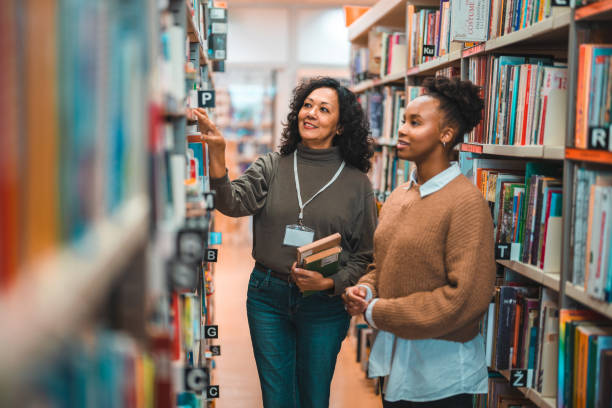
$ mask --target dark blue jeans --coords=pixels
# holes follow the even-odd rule
[[[273,277],[267,272],[254,269],[250,277],[247,302],[247,311],[252,343],[262,391],[264,408],[328,408],[331,383],[338,353],[349,326],[350,318],[344,308],[341,298],[319,293],[304,297],[295,285]]]

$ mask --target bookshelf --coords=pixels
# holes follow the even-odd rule
[[[463,143],[459,147],[460,151],[499,156],[503,156],[553,160],[557,160],[562,161],[565,156],[565,149],[561,146],[553,146],[531,145],[524,146],[508,145],[485,144]]]
[[[556,408],[555,398],[550,398],[542,397],[540,393],[531,388],[521,387],[516,388],[538,407],[541,408]],[[510,381],[510,370],[500,370],[499,373],[503,375],[506,379],[506,380]]]
[[[0,406],[48,404],[54,406],[89,406],[92,400],[108,407],[134,403],[135,393],[143,404],[164,408],[179,405],[174,391],[182,391],[183,383],[171,384],[170,353],[185,338],[172,335],[174,321],[187,320],[182,313],[173,313],[170,300],[177,292],[170,264],[182,255],[177,250],[177,235],[192,224],[187,207],[203,207],[203,194],[186,181],[188,117],[195,104],[194,92],[213,89],[212,61],[208,56],[206,17],[195,19],[194,10],[204,11],[213,4],[205,0],[172,0],[155,4],[141,0],[94,7],[86,0],[27,2],[8,0],[0,6],[2,26],[11,32],[5,45],[11,70],[24,69],[31,73],[12,87],[10,105],[36,116],[22,117],[14,128],[7,131],[14,158],[3,170],[29,180],[19,180],[7,194],[19,212],[8,214],[18,222],[13,235],[3,236],[16,252],[10,272],[0,266]],[[214,324],[214,302],[208,289],[213,273],[211,265],[195,262],[192,271],[199,286],[189,294],[182,290],[179,296],[190,297],[195,312],[207,304],[209,315],[193,314],[203,324]],[[208,342],[194,333],[192,361],[183,360],[181,368],[213,367]],[[208,248],[210,212],[203,232],[202,249]],[[200,396],[198,407],[215,405]],[[19,15],[26,24],[9,23]],[[7,78],[4,69],[0,74],[3,85]],[[38,129],[30,125],[37,115]]]
[[[565,282],[565,294],[572,299],[593,310],[611,319],[612,319],[612,304],[608,302],[598,300],[593,298],[587,294],[583,288],[575,285],[570,282]]]
[[[149,201],[144,194],[128,200],[111,216],[95,223],[79,244],[65,246],[25,268],[9,294],[0,300],[0,321],[2,325],[0,341],[4,346],[0,352],[0,359],[3,363],[0,369],[0,382],[6,381],[37,360],[47,357],[67,335],[73,333],[100,301],[119,272],[147,244],[149,223]],[[31,299],[27,307],[22,307],[23,299]]]
[[[608,164],[612,164],[612,152],[609,152],[597,150],[589,150],[570,148],[565,149],[565,156],[568,160],[589,162],[593,163]]]
[[[497,260],[497,263],[510,269],[528,278],[557,292],[560,290],[560,278],[559,273],[545,273],[543,270],[532,265],[510,260]]]
[[[354,43],[367,44],[368,32],[373,26],[377,25],[397,28],[401,29],[405,24],[406,4],[408,3],[404,0],[383,0],[378,2],[373,6],[369,10],[350,25],[348,29],[349,42]]]
[[[585,171],[594,178],[599,174],[612,171],[612,151],[577,148],[575,142],[579,48],[582,43],[609,43],[612,36],[612,0],[602,0],[580,7],[553,7],[550,16],[516,30],[475,44],[468,47],[463,44],[453,47],[444,55],[408,68],[404,76],[406,87],[418,85],[422,77],[441,74],[445,68],[459,67],[461,78],[468,79],[472,68],[481,69],[476,63],[482,59],[487,70],[494,56],[546,55],[557,61],[557,66],[567,66],[566,113],[554,116],[566,122],[562,140],[555,139],[555,143],[528,144],[497,144],[468,142],[471,138],[455,147],[459,155],[484,162],[515,163],[506,168],[511,173],[532,163],[533,167],[555,169],[555,177],[562,182],[554,187],[562,194],[561,215],[555,235],[560,241],[559,255],[554,251],[558,271],[547,273],[530,263],[498,259],[497,264],[531,280],[553,292],[557,310],[583,308],[595,311],[612,320],[612,304],[595,298],[580,285],[574,284],[574,256],[578,256],[574,245],[584,245],[583,241],[575,242],[587,220],[574,222],[575,211],[585,211],[583,207],[576,209],[576,194],[588,195],[588,191],[578,190],[577,177],[584,177]],[[349,28],[349,40],[354,44],[367,44],[367,31],[379,25],[386,26],[385,16],[391,9],[404,10],[397,2],[381,1],[372,8],[377,11],[365,15]],[[550,388],[544,395],[533,388],[520,388],[521,393],[539,407],[557,407],[557,399]],[[395,155],[395,146],[392,139],[379,139],[375,142],[390,159]],[[358,84],[354,89],[361,93],[367,93],[384,84],[371,79]],[[394,26],[403,25],[410,44],[409,26],[405,12],[392,22]],[[440,4],[407,1],[408,5],[438,8]],[[491,87],[489,73],[485,70],[485,104]],[[490,131],[499,132],[499,125],[481,129],[485,135]],[[499,370],[504,377],[509,379],[510,370]],[[385,173],[390,160],[381,162]],[[485,116],[482,123],[488,123],[491,118]],[[558,342],[555,347],[563,347]],[[557,373],[547,374],[556,377]]]

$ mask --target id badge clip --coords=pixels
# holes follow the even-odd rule
[[[303,225],[301,219],[299,219],[298,224],[288,225],[286,227],[284,240],[283,245],[289,246],[300,247],[308,244],[314,242],[314,237],[315,231]]]

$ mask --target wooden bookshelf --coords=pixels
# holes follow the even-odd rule
[[[395,27],[402,30],[405,24],[406,14],[406,6],[407,2],[404,0],[382,0],[378,2],[369,10],[350,25],[348,29],[349,40],[353,43],[367,44],[369,30],[375,26],[380,26]]]
[[[6,376],[12,376],[38,362],[40,356],[48,354],[64,339],[69,337],[97,305],[118,273],[147,242],[149,222],[149,201],[145,194],[129,200],[112,216],[94,224],[84,238],[74,244],[63,247],[22,271],[16,284],[6,296],[0,299],[0,320],[3,324],[0,334],[0,362],[0,384]]]
[[[612,19],[612,0],[602,0],[577,9],[575,13],[575,21],[603,21]]]
[[[435,71],[460,62],[462,55],[462,50],[457,50],[437,58],[433,60],[408,69],[406,74],[407,76],[420,75],[433,74]]]
[[[187,14],[186,18],[187,20],[187,31],[190,42],[197,42],[201,45],[199,46],[200,60],[200,64],[203,65],[209,64],[208,63],[207,55],[208,47],[205,43],[204,39],[199,31],[195,22],[193,16],[194,11],[190,4],[189,0],[186,0]],[[213,72],[210,69],[209,72]]]
[[[608,151],[592,150],[579,149],[571,148],[566,148],[565,151],[565,155],[567,159],[577,161],[583,161],[595,163],[608,164],[612,164],[612,152]]]
[[[558,9],[553,9],[553,16],[522,29],[487,41],[485,45],[485,51],[491,51],[527,43],[541,42],[549,40],[566,41],[569,29],[569,25],[571,18],[571,12],[570,8],[560,8]]]
[[[610,303],[596,299],[587,294],[583,287],[575,285],[570,282],[566,282],[565,287],[565,294],[569,297],[573,299],[599,313],[607,317],[608,318],[612,319],[612,303]]]
[[[531,388],[524,387],[515,388],[518,390],[528,399],[534,403],[537,407],[542,408],[556,408],[556,399],[552,398],[542,397],[535,389]],[[499,370],[498,372],[504,376],[510,382],[510,370]]]
[[[405,76],[406,75],[402,72],[390,75],[380,78],[372,79],[363,81],[356,85],[350,88],[355,93],[361,93],[376,87],[393,83],[403,82]]]
[[[526,146],[488,144],[463,143],[458,146],[460,151],[501,156],[553,160],[563,161],[565,155],[564,152],[565,148],[562,146],[524,145]]]
[[[532,265],[510,260],[497,260],[497,263],[506,267],[517,273],[558,292],[560,289],[560,273],[545,273],[543,270]]]

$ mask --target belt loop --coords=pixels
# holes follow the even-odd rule
[[[267,287],[271,286],[270,285],[271,279],[271,269],[267,268],[269,269],[266,269],[266,277],[264,281],[265,282]]]

